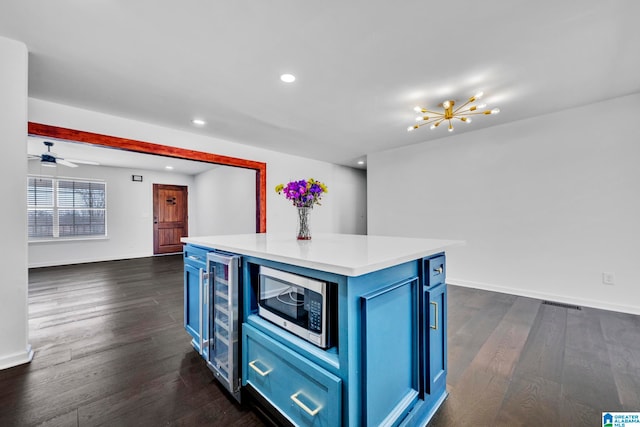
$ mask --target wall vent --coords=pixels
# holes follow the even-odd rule
[[[566,304],[552,301],[548,301],[546,300],[542,302],[542,304],[565,308],[569,309],[582,310],[582,307],[576,305]]]

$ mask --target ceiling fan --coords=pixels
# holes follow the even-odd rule
[[[58,156],[57,154],[51,151],[51,147],[55,144],[53,142],[47,141],[43,141],[44,145],[47,147],[47,151],[40,155],[28,155],[30,160],[40,159],[41,166],[48,167],[56,167],[57,163],[69,167],[77,167],[79,166],[75,163],[93,164],[95,165],[99,163],[95,162],[76,160],[70,161]]]

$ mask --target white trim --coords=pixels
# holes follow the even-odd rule
[[[532,291],[500,286],[496,285],[471,281],[452,278],[447,278],[446,283],[464,287],[473,288],[497,292],[527,297],[558,302],[567,304],[583,306],[612,311],[627,313],[636,315],[640,315],[640,306],[634,306],[613,304],[597,300],[583,299],[570,296]]]
[[[136,254],[129,254],[124,258],[115,258],[112,256],[108,256],[85,258],[79,258],[67,259],[63,261],[48,261],[33,263],[29,262],[28,268],[35,268],[56,266],[76,264],[92,263],[96,262],[113,261],[117,261],[127,259],[132,259],[149,257],[158,256],[151,253],[140,253]],[[178,254],[181,252],[177,252],[173,254]],[[171,254],[165,254],[168,255],[173,255]]]
[[[96,237],[92,236],[83,237],[79,236],[69,237],[62,237],[46,239],[30,240],[26,243],[30,244],[47,243],[53,242],[58,243],[67,241],[72,242],[92,240],[109,240],[109,236],[103,236],[101,235]]]
[[[23,364],[31,362],[34,354],[30,344],[26,346],[25,352],[20,352],[8,355],[0,358],[0,370],[9,368]]]

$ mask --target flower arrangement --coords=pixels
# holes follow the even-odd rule
[[[306,180],[291,181],[285,186],[284,184],[280,184],[275,187],[275,191],[279,194],[283,194],[289,200],[291,200],[293,205],[297,207],[311,207],[315,204],[320,205],[320,201],[323,194],[328,192],[327,188],[325,184],[312,178]]]

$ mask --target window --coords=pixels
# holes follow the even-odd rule
[[[40,240],[91,237],[106,237],[106,183],[102,181],[79,180],[32,176],[28,176],[28,240]]]

